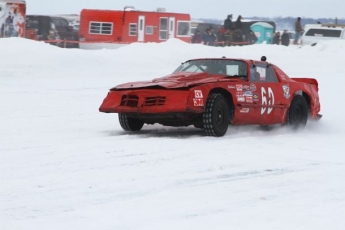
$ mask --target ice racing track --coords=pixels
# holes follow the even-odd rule
[[[136,45],[114,51],[84,52],[80,50],[64,50],[31,41],[0,39],[0,48],[8,56],[1,61],[0,109],[0,218],[1,228],[8,230],[29,229],[42,230],[81,229],[86,230],[111,229],[152,230],[179,229],[218,230],[239,229],[322,230],[326,229],[341,230],[345,224],[344,216],[345,210],[344,187],[345,161],[344,149],[345,125],[342,121],[345,108],[337,103],[344,97],[344,79],[342,69],[345,52],[335,52],[341,48],[328,45],[312,49],[289,49],[273,46],[231,47],[231,53],[252,58],[263,53],[280,63],[294,75],[304,77],[315,77],[319,80],[323,118],[316,124],[308,122],[304,130],[296,132],[280,127],[267,131],[251,126],[231,126],[222,138],[206,137],[202,130],[191,127],[182,128],[164,127],[159,125],[145,126],[140,133],[129,133],[122,130],[118,122],[117,115],[99,113],[98,107],[110,85],[130,80],[147,79],[153,75],[160,76],[174,68],[182,57],[209,55],[209,47],[193,47],[178,43]],[[147,64],[162,63],[162,69],[148,69]],[[221,57],[225,49],[214,49],[212,56]],[[330,66],[325,70],[314,66]],[[338,54],[340,59],[328,57]],[[138,55],[126,55],[135,51]],[[137,71],[128,67],[137,66]],[[164,52],[172,55],[161,56]]]

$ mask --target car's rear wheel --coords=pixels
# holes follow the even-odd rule
[[[128,131],[137,131],[141,130],[144,124],[144,122],[138,119],[130,117],[128,117],[128,115],[120,113],[118,115],[120,124],[123,129],[123,130]]]
[[[260,129],[264,131],[269,131],[273,129],[273,126],[271,125],[260,125]]]
[[[306,124],[308,119],[308,105],[306,100],[303,96],[299,95],[296,95],[293,99],[287,114],[287,121],[288,125],[294,129],[304,128]]]
[[[209,136],[213,136],[217,137],[224,136],[227,131],[229,124],[229,110],[228,105],[226,100],[222,95],[218,94],[210,94],[207,100],[204,113],[203,114],[203,126],[205,133]]]

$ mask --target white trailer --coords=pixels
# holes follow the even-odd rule
[[[9,37],[25,37],[25,27],[26,7],[26,2],[23,0],[0,0],[0,38]]]

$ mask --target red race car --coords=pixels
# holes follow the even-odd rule
[[[291,78],[278,67],[266,61],[267,57],[263,56],[260,61],[254,60],[222,58],[208,58],[188,60],[180,65],[172,74],[149,81],[133,82],[122,84],[110,89],[99,109],[100,112],[111,113],[118,113],[119,121],[122,128],[127,131],[138,131],[142,129],[144,124],[153,124],[158,123],[162,125],[175,127],[193,125],[204,130],[206,135],[219,137],[225,135],[229,125],[258,125],[266,127],[276,124],[286,124],[295,129],[305,126],[308,119],[321,119],[317,80],[312,78]]]

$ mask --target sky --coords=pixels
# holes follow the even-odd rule
[[[345,225],[345,156],[344,89],[345,82],[343,64],[345,57],[345,41],[320,42],[315,46],[285,46],[261,44],[239,47],[211,47],[198,44],[188,44],[174,38],[163,43],[132,44],[115,50],[97,50],[63,49],[40,42],[18,38],[2,38],[0,44],[0,65],[0,230],[101,230],[191,230],[230,229],[253,230],[307,230],[343,230]],[[154,79],[171,73],[184,61],[192,58],[223,57],[259,59],[262,55],[285,71],[291,77],[310,77],[318,80],[322,119],[317,122],[308,122],[304,130],[293,132],[282,127],[268,131],[261,130],[254,126],[230,126],[225,136],[217,138],[205,136],[202,131],[193,127],[172,128],[159,125],[145,125],[140,133],[127,133],[120,128],[117,115],[100,113],[98,109],[110,88],[121,83]]]
[[[91,0],[87,1],[81,0],[61,0],[57,1],[35,0],[27,0],[27,10],[28,14],[79,14],[83,8],[96,9],[108,9],[121,10],[126,6],[134,6],[137,10],[150,11],[155,11],[157,8],[162,7],[171,12],[188,13],[195,19],[201,18],[214,19],[225,19],[228,14],[241,15],[245,18],[256,16],[263,17],[296,17],[319,18],[345,18],[342,6],[344,1],[338,0],[330,0],[326,3],[323,1],[303,0],[293,3],[289,1],[263,0],[259,1],[255,0],[239,1],[218,0],[216,4],[211,4],[207,1],[194,0],[182,1],[160,0],[161,1],[151,0],[115,0],[101,0],[103,1]]]

